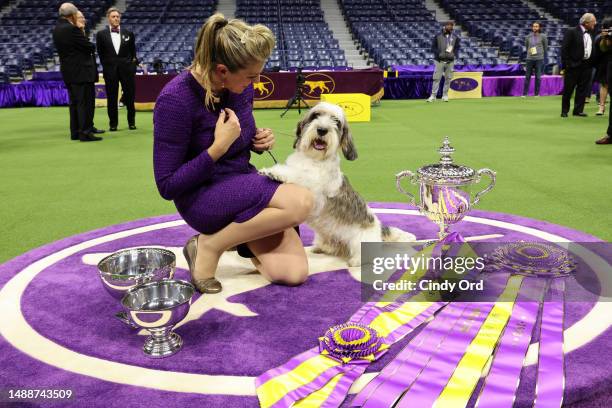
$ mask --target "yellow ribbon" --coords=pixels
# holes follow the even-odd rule
[[[325,371],[333,367],[341,365],[342,363],[319,354],[305,361],[299,365],[293,370],[273,378],[258,387],[257,392],[260,402],[261,408],[268,408],[277,402],[288,393],[302,386],[311,382],[318,377]]]
[[[291,371],[270,379],[265,383],[258,387],[257,392],[262,408],[267,408],[273,405],[290,392],[302,386],[311,382],[329,369],[342,364],[337,361],[322,355],[317,355],[303,362]],[[410,302],[404,304],[396,310],[381,313],[368,325],[378,332],[381,337],[385,337],[408,322],[431,306],[433,302]],[[335,380],[337,382],[343,375],[338,375],[324,387],[317,391],[312,398],[327,398],[334,388],[330,383]],[[304,404],[310,403],[310,396],[302,400]]]
[[[337,361],[322,355],[318,355],[305,361],[291,371],[273,378],[256,389],[262,408],[268,408],[276,403],[289,393],[314,380],[327,370],[342,364]],[[431,294],[422,292],[412,297],[409,302],[405,302],[395,310],[380,313],[368,326],[377,331],[380,337],[384,338],[410,321],[434,304]],[[330,396],[338,382],[345,374],[341,373],[332,378],[325,386],[294,404],[295,407],[317,407]],[[410,280],[416,282],[424,276],[427,271],[427,265],[419,267],[414,273],[406,271],[399,280]],[[397,298],[399,293],[387,292],[381,301],[376,303],[376,307],[382,308],[395,302],[384,301],[386,299]],[[419,252],[418,256],[431,256],[435,245],[430,245]],[[468,244],[466,248],[462,248],[463,256],[475,255]],[[448,270],[448,275],[454,272]],[[383,347],[390,347],[386,343]]]
[[[318,408],[325,402],[336,386],[338,382],[344,375],[344,373],[340,373],[331,379],[325,386],[301,400],[300,400],[293,405],[293,407],[302,408]]]
[[[509,278],[507,286],[492,309],[476,336],[470,344],[446,386],[434,404],[434,408],[453,408],[466,406],[479,379],[486,363],[491,356],[498,341],[509,319],[524,276],[516,275]]]

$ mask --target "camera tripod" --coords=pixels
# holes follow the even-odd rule
[[[301,114],[301,105],[303,104],[305,108],[309,108],[309,106],[306,102],[303,96],[305,80],[305,78],[300,69],[298,69],[296,77],[296,86],[294,96],[288,100],[287,104],[283,113],[280,114],[281,118],[286,114],[293,105],[297,104],[298,113]]]

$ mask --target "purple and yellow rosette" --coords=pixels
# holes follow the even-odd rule
[[[358,323],[346,323],[332,327],[326,332],[324,336],[319,338],[319,349],[321,354],[344,364],[357,363],[361,361],[372,362],[381,356],[387,351],[389,347],[379,335],[376,330],[368,326]]]
[[[503,270],[510,272],[527,276],[546,277],[544,278],[566,277],[573,273],[576,267],[576,263],[566,250],[554,245],[543,243],[537,243],[519,242],[501,246],[497,248],[492,252],[488,270],[493,271]]]
[[[331,327],[320,339],[318,346],[299,354],[280,366],[267,371],[255,379],[257,395],[262,408],[295,408],[314,407],[327,408],[338,407],[344,401],[351,385],[365,371],[369,364],[382,356],[393,343],[400,340],[417,327],[429,320],[437,310],[444,306],[444,302],[415,301],[403,303],[375,302],[366,304],[346,323]]]

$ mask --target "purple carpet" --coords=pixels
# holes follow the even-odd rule
[[[184,339],[184,349],[172,357],[158,360],[146,358],[140,350],[146,337],[114,320],[113,314],[121,309],[119,303],[106,293],[97,274],[96,262],[108,253],[135,246],[164,246],[177,252],[177,278],[188,279],[180,249],[194,232],[183,223],[162,224],[180,220],[178,216],[163,216],[113,226],[72,237],[30,251],[0,266],[0,393],[0,406],[6,406],[7,389],[71,389],[75,396],[69,401],[55,402],[39,399],[23,406],[123,407],[128,406],[170,407],[187,406],[234,408],[258,406],[253,383],[254,377],[315,345],[318,337],[330,326],[343,322],[360,307],[360,286],[345,267],[330,262],[331,270],[318,270],[301,286],[292,288],[266,284],[239,258],[225,258],[226,268],[220,279],[228,284],[226,293],[205,299],[194,297],[191,311],[198,314],[175,330]],[[579,407],[612,406],[611,329],[604,326],[582,346],[566,354],[566,376],[565,405]],[[475,210],[470,213],[471,218],[452,227],[465,236],[501,234],[497,241],[544,241],[552,235],[575,242],[601,242],[598,238],[560,226],[521,217]],[[394,203],[371,203],[372,207],[387,210],[377,216],[384,222],[411,232],[419,239],[434,238],[438,229],[423,217],[401,212],[412,207]],[[535,365],[524,367],[515,407],[532,406],[535,380]],[[567,304],[565,326],[567,330],[590,312],[594,305],[592,301]],[[409,337],[369,368],[367,372],[377,372],[399,352]],[[302,238],[306,246],[312,243],[312,231],[302,226]],[[326,264],[319,258],[310,265],[316,269]]]

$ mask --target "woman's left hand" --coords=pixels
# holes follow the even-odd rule
[[[274,147],[275,137],[271,129],[265,128],[257,128],[255,136],[253,139],[253,150],[261,152],[270,150]]]

